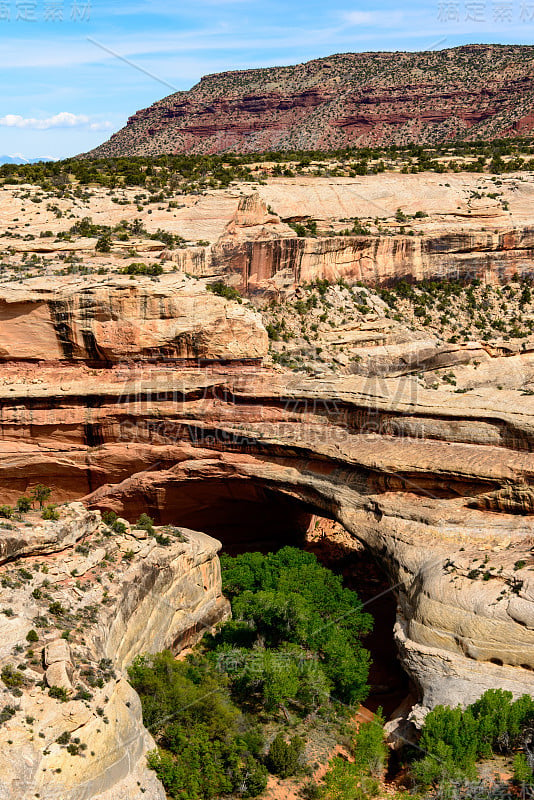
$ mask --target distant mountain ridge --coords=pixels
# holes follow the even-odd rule
[[[50,162],[54,159],[44,157],[31,159],[26,159],[20,156],[16,156],[0,155],[0,165],[7,164],[14,164],[18,165],[27,164],[32,164],[42,162]]]
[[[190,90],[175,93],[132,115],[126,126],[87,156],[158,155],[164,153],[189,153],[254,152],[314,149],[324,150],[353,146],[372,146],[439,143],[452,139],[489,139],[530,134],[534,128],[534,47],[519,45],[470,45],[446,50],[422,52],[338,54],[294,66],[255,69],[207,75]]]

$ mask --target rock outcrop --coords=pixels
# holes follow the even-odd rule
[[[119,276],[86,282],[73,280],[55,281],[52,288],[48,279],[28,281],[22,285],[4,284],[0,289],[0,361],[32,360],[63,361],[83,360],[97,364],[125,361],[130,359],[145,360],[168,358],[189,361],[241,361],[261,359],[267,353],[267,335],[259,317],[252,309],[235,302],[230,302],[210,292],[196,282],[179,275],[167,274],[155,282],[147,278]]]
[[[132,116],[125,127],[87,155],[94,157],[148,155],[175,153],[266,152],[276,150],[325,150],[350,146],[440,142],[456,138],[476,140],[528,134],[534,124],[531,111],[534,86],[532,75],[533,51],[529,46],[470,45],[452,49],[414,53],[351,53],[334,55],[294,66],[247,70],[206,76],[188,92],[177,92]]]
[[[27,210],[21,187],[0,189],[0,212],[8,218],[26,218],[24,237],[11,225],[0,237],[0,250],[4,251],[7,307],[0,311],[13,333],[3,324],[0,334],[0,359],[4,341],[19,344],[22,352],[37,320],[42,341],[54,341],[58,359],[71,350],[74,356],[88,358],[96,347],[98,358],[117,360],[135,348],[145,356],[171,353],[194,357],[194,349],[203,354],[207,348],[200,333],[201,323],[212,346],[218,343],[213,329],[235,331],[239,341],[246,342],[245,329],[252,329],[244,308],[223,305],[221,298],[207,296],[202,286],[170,274],[170,270],[210,281],[219,276],[246,294],[269,293],[275,298],[316,279],[385,286],[401,280],[479,280],[495,283],[530,274],[534,263],[534,236],[531,211],[534,200],[534,181],[530,172],[505,175],[496,183],[488,173],[406,174],[393,171],[375,175],[327,177],[303,174],[292,177],[270,175],[259,187],[243,181],[225,190],[209,190],[200,195],[176,193],[169,206],[137,205],[135,188],[121,190],[119,198],[110,198],[106,191],[98,188],[71,210],[78,222],[89,216],[95,224],[118,225],[123,217],[131,228],[140,223],[155,236],[163,230],[184,240],[175,248],[152,239],[141,241],[131,233],[124,242],[115,235],[109,255],[94,251],[98,239],[68,234],[72,221],[67,199],[58,200],[59,221],[42,202]],[[111,280],[94,275],[124,270],[126,250],[141,251],[148,267],[166,271],[158,280],[137,276],[134,281],[120,274]],[[28,268],[45,253],[49,255],[42,263],[53,277],[53,291],[48,280],[17,283]],[[64,276],[66,249],[79,252],[89,276]],[[119,315],[126,321],[119,343],[115,328]],[[131,328],[140,330],[140,341],[132,340]],[[222,358],[239,357],[222,348]],[[218,319],[224,308],[228,309],[228,320]],[[57,226],[60,237],[47,235]],[[297,223],[307,235],[296,235]],[[191,315],[199,317],[191,330]],[[24,306],[31,294],[32,306]],[[98,325],[90,319],[99,314]]]
[[[97,379],[83,368],[63,368],[59,387],[53,367],[40,370],[40,384],[15,382],[1,386],[3,451],[0,467],[2,496],[11,501],[45,476],[58,499],[84,496],[89,507],[114,510],[132,519],[145,510],[161,524],[174,523],[201,528],[227,542],[253,548],[264,538],[284,537],[304,526],[311,513],[333,518],[368,548],[386,571],[399,603],[397,637],[403,662],[414,680],[423,709],[440,702],[468,702],[489,686],[509,685],[517,692],[534,690],[534,628],[531,577],[534,524],[533,399],[520,391],[524,374],[517,368],[507,390],[496,391],[491,384],[505,357],[495,357],[484,381],[466,395],[449,388],[426,389],[419,378],[355,377],[322,380],[254,371],[175,372],[164,367],[109,371]],[[456,371],[459,382],[466,366]]]
[[[400,281],[481,279],[491,282],[506,281],[517,275],[530,275],[534,259],[534,228],[507,228],[501,232],[455,232],[450,234],[414,236],[355,236],[298,238],[294,235],[277,237],[272,236],[245,240],[235,235],[223,237],[213,249],[212,265],[247,293],[267,289],[278,291],[318,280],[338,281],[341,277],[349,283],[360,282],[370,286],[388,286]]]
[[[218,273],[246,294],[268,291],[275,294],[318,280],[360,282],[370,286],[387,286],[402,280],[482,280],[486,282],[505,282],[516,276],[530,275],[534,261],[534,230],[529,220],[528,203],[533,201],[531,186],[510,184],[504,191],[500,203],[487,198],[477,204],[473,198],[474,182],[466,177],[448,176],[447,186],[439,176],[378,175],[353,180],[279,179],[242,198],[220,237],[209,248],[180,250],[166,254],[183,271],[201,277]],[[343,228],[342,220],[379,215],[391,226],[396,207],[411,215],[411,232],[399,233],[398,226],[365,235],[339,235]],[[288,223],[312,220],[320,227],[317,235],[299,237]],[[414,220],[417,212],[427,215]]]
[[[530,340],[456,345],[429,335],[424,338],[384,314],[384,302],[366,290],[350,302],[373,303],[374,314],[352,330],[342,331],[348,343],[361,345],[347,376],[323,378],[263,369],[255,362],[266,352],[267,334],[259,317],[247,304],[232,303],[205,290],[203,283],[167,273],[158,281],[124,278],[66,282],[52,290],[37,281],[0,286],[0,343],[4,362],[0,384],[0,496],[10,504],[40,482],[51,486],[54,502],[82,499],[89,512],[70,505],[56,523],[30,514],[23,523],[6,521],[0,529],[1,604],[5,606],[0,657],[4,672],[0,740],[5,743],[5,796],[54,798],[120,800],[160,791],[143,758],[152,741],[142,727],[139,703],[124,677],[124,668],[139,652],[184,646],[225,615],[216,557],[218,542],[192,530],[201,530],[241,549],[297,540],[314,515],[334,520],[380,564],[398,603],[395,637],[403,666],[413,681],[416,703],[411,715],[416,723],[435,703],[468,703],[490,687],[509,687],[516,695],[534,690],[534,360]],[[240,201],[224,235],[248,241],[280,235],[287,223],[259,196]],[[111,534],[102,526],[98,510],[112,510],[132,521],[145,511],[165,527],[159,540],[127,524]],[[435,373],[455,366],[451,383],[434,382]],[[24,642],[31,627],[38,635],[35,649]]]
[[[0,797],[4,799],[80,800],[97,797],[101,800],[165,799],[165,794],[154,773],[147,768],[145,756],[155,743],[143,725],[139,699],[126,680],[126,668],[136,655],[169,647],[177,652],[198,640],[204,631],[228,615],[227,601],[222,597],[218,553],[220,543],[203,534],[173,527],[159,532],[159,540],[123,521],[122,534],[109,530],[96,512],[87,512],[80,503],[62,506],[60,520],[44,522],[37,513],[24,514],[22,522],[2,522],[0,536],[10,536],[11,548],[2,554],[0,601],[4,607],[0,653],[1,680],[0,685]],[[20,535],[25,546],[15,546]]]

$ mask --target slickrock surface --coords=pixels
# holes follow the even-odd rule
[[[155,282],[147,278],[120,276],[93,280],[90,285],[69,277],[54,281],[35,279],[22,285],[6,284],[0,288],[0,360],[85,360],[97,362],[117,362],[134,356],[138,359],[159,358],[237,360],[262,358],[267,352],[267,335],[259,317],[250,308],[214,295],[196,282],[172,273]]]
[[[510,183],[503,191],[500,202],[490,199],[481,205],[473,202],[472,191],[485,185],[491,194],[488,178],[467,177],[428,175],[423,182],[419,176],[389,175],[363,177],[359,180],[278,179],[259,189],[255,197],[244,198],[224,234],[212,248],[211,264],[227,274],[247,293],[265,289],[275,292],[319,279],[359,281],[369,285],[386,285],[402,279],[479,279],[496,281],[531,271],[534,256],[534,240],[528,205],[534,188],[520,181],[512,212],[505,196],[514,192]],[[318,236],[296,237],[291,228],[288,234],[286,222],[311,221],[318,225]],[[340,235],[348,227],[342,221],[366,218],[370,233],[366,235]],[[398,208],[413,218],[407,223],[410,231],[392,221]],[[190,269],[193,274],[206,274],[203,264],[200,270]],[[419,212],[429,215],[421,220],[413,217]],[[385,227],[376,228],[377,219],[384,220]],[[176,253],[176,262],[180,263],[184,255]]]
[[[506,136],[525,135],[532,130],[533,50],[529,46],[470,45],[446,50],[411,53],[352,53],[338,54],[294,66],[246,70],[205,76],[191,91],[174,93],[131,117],[125,127],[87,155],[97,157],[183,153],[259,152],[293,149],[321,150],[351,146],[438,142],[456,138],[485,140]]]
[[[496,189],[487,175],[390,175],[333,181],[304,177],[272,180],[260,187],[242,186],[188,200],[182,208],[160,209],[149,229],[154,235],[164,218],[187,243],[146,257],[147,263],[165,265],[161,277],[65,275],[67,261],[40,261],[39,276],[20,282],[24,253],[8,252],[0,297],[0,497],[11,504],[40,482],[51,487],[54,502],[82,500],[90,512],[73,505],[56,524],[34,515],[0,529],[1,666],[10,665],[23,684],[20,698],[1,680],[6,718],[0,728],[7,796],[30,787],[44,798],[123,800],[159,793],[142,757],[152,743],[142,726],[138,701],[124,679],[124,667],[139,652],[186,644],[227,610],[220,598],[216,543],[195,529],[253,550],[274,536],[284,543],[315,515],[332,519],[367,548],[387,574],[398,604],[395,632],[400,658],[416,689],[415,723],[435,703],[468,703],[489,687],[508,687],[516,694],[534,691],[534,407],[533,304],[529,284],[516,280],[502,288],[498,280],[532,271],[531,210],[534,188],[531,176],[507,176]],[[480,277],[476,294],[416,295],[410,311],[407,296],[373,292],[353,281],[383,284],[400,277]],[[160,525],[182,526],[167,546],[132,529],[108,536],[94,510],[113,510],[132,521],[146,510]],[[251,293],[267,293],[272,369],[259,367],[268,345],[266,328],[247,300],[242,305],[206,291],[205,284],[220,276]],[[117,239],[108,255],[86,249],[82,266],[90,271],[123,269],[126,257]],[[35,212],[27,247],[40,247],[49,220]],[[374,229],[369,235],[337,236],[356,216]],[[317,221],[318,236],[298,237],[289,223]],[[138,213],[133,194],[117,212],[132,221]],[[301,286],[309,280],[345,277],[350,284]],[[75,210],[80,219],[103,198],[96,193]],[[301,354],[300,373],[290,373],[283,360]],[[403,235],[394,214],[400,206],[410,218]],[[1,202],[18,204],[17,190],[2,189]],[[30,648],[24,637],[33,626],[39,642]],[[335,361],[345,375],[324,374]],[[182,360],[210,364],[196,370]],[[197,281],[170,269],[202,275]],[[80,236],[84,249],[95,242]]]
[[[45,800],[79,800],[97,797],[101,800],[164,800],[165,792],[146,764],[145,753],[155,745],[150,734],[143,726],[139,699],[127,682],[125,668],[136,655],[169,647],[177,651],[195,642],[203,631],[227,615],[227,601],[222,597],[218,557],[219,542],[201,533],[173,527],[158,531],[159,541],[143,530],[132,529],[125,520],[124,533],[112,532],[95,512],[87,512],[80,502],[61,507],[59,521],[43,521],[37,511],[24,514],[21,521],[1,521],[0,534],[4,547],[0,562],[0,603],[4,611],[0,617],[0,797],[6,800],[30,800],[37,796]]]
[[[8,220],[26,219],[22,234],[16,221],[0,233],[4,276],[15,283],[23,277],[51,274],[62,278],[66,273],[80,273],[79,281],[93,282],[94,273],[119,271],[140,259],[150,266],[162,264],[164,271],[176,270],[198,277],[220,276],[246,294],[267,293],[276,297],[304,283],[319,279],[361,281],[368,285],[387,285],[399,279],[479,279],[492,282],[511,279],[515,274],[530,274],[534,260],[534,239],[531,210],[534,199],[534,176],[527,172],[499,177],[466,172],[449,174],[388,172],[358,177],[318,177],[308,174],[284,177],[269,174],[263,183],[237,182],[227,189],[205,191],[198,195],[171,193],[172,201],[152,200],[137,188],[120,188],[113,192],[96,187],[81,198],[60,198],[30,186],[4,186],[0,191],[0,214]],[[71,234],[69,242],[58,236],[87,217],[99,225],[119,225],[122,219],[131,227],[138,221],[155,237],[161,229],[185,240],[175,247],[122,230],[123,240],[114,236],[109,254],[95,251],[97,239]],[[316,224],[317,235],[297,236],[291,224]],[[406,218],[401,223],[395,218],[399,209]],[[27,200],[28,194],[40,202]]]

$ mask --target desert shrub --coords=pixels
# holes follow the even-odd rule
[[[21,513],[26,513],[31,509],[32,501],[30,497],[24,495],[19,497],[16,503],[16,510]]]
[[[52,504],[47,506],[42,512],[42,519],[56,521],[60,519],[60,514],[58,510],[56,505]]]
[[[113,532],[117,533],[119,535],[126,533],[127,529],[127,527],[125,523],[119,520],[116,520],[113,525],[112,528]]]
[[[95,248],[96,251],[102,253],[107,253],[111,252],[111,238],[110,234],[104,234],[98,238]]]
[[[25,678],[23,673],[17,670],[12,665],[6,664],[1,671],[0,676],[4,684],[9,688],[17,688],[23,686],[25,682]]]
[[[105,524],[109,527],[116,533],[120,535],[124,534],[126,532],[127,528],[125,523],[120,521],[116,513],[112,511],[106,511],[102,513],[102,519]]]
[[[49,696],[62,702],[68,702],[68,695],[67,691],[64,687],[54,686],[50,686],[49,689]]]
[[[18,709],[13,706],[8,705],[3,707],[0,711],[0,725],[12,718],[16,713]]]
[[[513,760],[513,778],[516,783],[525,784],[532,784],[534,779],[533,770],[525,754],[521,752],[522,753],[516,753]]]
[[[288,742],[282,733],[278,733],[275,737],[269,748],[266,760],[266,765],[270,772],[279,776],[284,779],[295,775],[301,765],[301,760],[304,749],[304,742],[300,737],[294,736]]]
[[[154,524],[152,518],[148,515],[146,513],[142,513],[135,524],[135,527],[141,529],[145,530],[151,535],[155,534]]]
[[[102,514],[102,519],[105,524],[111,527],[116,521],[117,519],[117,515],[115,512],[111,511],[107,510],[109,511],[104,511]]]
[[[379,784],[377,780],[371,777],[356,764],[337,756],[330,761],[328,769],[324,777],[324,785],[320,788],[319,797],[323,800],[367,800],[379,793]]]
[[[497,689],[485,691],[481,698],[465,709],[438,706],[427,715],[419,744],[421,748],[427,755],[411,767],[416,781],[424,786],[448,778],[474,778],[476,773],[475,764],[478,759],[491,757],[495,753],[507,753],[521,745],[527,728],[534,722],[534,699],[527,694],[513,702],[512,692]]]
[[[222,281],[217,281],[213,283],[207,284],[206,288],[209,291],[228,300],[232,300],[242,304],[242,296],[236,289],[227,285]]]
[[[384,729],[384,720],[379,712],[374,720],[369,722],[360,724],[358,731],[353,739],[352,752],[354,757],[354,761],[363,771],[367,771],[372,775],[381,775],[387,762],[388,754],[388,749],[385,742]]]

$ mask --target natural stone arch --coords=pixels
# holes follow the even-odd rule
[[[282,493],[300,502],[307,509],[336,520],[353,536],[363,543],[380,562],[398,599],[398,611],[395,635],[404,668],[414,680],[422,707],[427,708],[439,703],[454,704],[472,701],[490,687],[510,688],[515,695],[534,691],[533,673],[525,668],[533,659],[534,632],[509,611],[496,611],[481,600],[480,585],[468,578],[463,567],[459,567],[460,590],[448,571],[451,555],[458,556],[462,543],[488,542],[488,532],[485,527],[487,515],[477,509],[466,510],[463,497],[446,501],[399,492],[376,495],[364,491],[365,477],[356,467],[327,465],[319,459],[270,460],[239,453],[207,453],[204,449],[198,455],[167,470],[140,473],[113,487],[105,487],[86,499],[91,506],[121,511],[129,507],[139,510],[143,504],[160,512],[165,508],[167,496],[176,496],[177,487],[190,492],[197,482],[206,494],[211,481],[228,486],[247,484]],[[509,528],[510,519],[496,514],[494,541]],[[516,517],[518,527],[528,531],[528,524]],[[461,537],[456,527],[459,523],[463,526]]]

